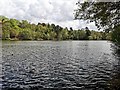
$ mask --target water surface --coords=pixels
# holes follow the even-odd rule
[[[10,41],[12,42],[3,42],[2,47],[2,72],[3,72],[1,76],[2,78],[2,87],[5,88],[17,88],[28,89],[33,88],[33,89],[37,87],[40,88],[74,88],[91,90],[95,89],[102,90],[106,89],[110,85],[108,82],[117,72],[116,66],[118,65],[118,61],[120,61],[116,58],[113,48],[110,46],[114,45],[110,42],[106,41],[20,41],[14,42]]]

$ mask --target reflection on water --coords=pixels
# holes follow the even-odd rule
[[[120,69],[119,67],[120,63],[117,52],[116,53],[113,47],[115,46],[111,47],[112,43],[111,42],[103,41],[61,41],[57,42],[47,41],[23,41],[21,42],[3,42],[2,51],[3,51],[2,60],[3,58],[3,63],[2,70],[3,72],[1,76],[2,78],[2,83],[3,89],[13,88],[17,88],[34,90],[38,90],[38,88],[71,88],[93,90],[93,89],[102,90],[107,89],[114,88],[114,84],[110,82],[115,78],[113,77],[118,75]]]
[[[114,76],[112,78],[108,83],[110,84],[110,90],[120,90],[120,47],[118,47],[114,45],[112,46],[114,47],[112,47],[114,51],[113,50],[113,54],[118,62],[118,63],[115,67],[116,72]]]
[[[0,75],[2,75],[2,41],[0,39]],[[0,76],[0,90],[2,89],[2,86],[1,81],[2,81]]]

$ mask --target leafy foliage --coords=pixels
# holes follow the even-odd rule
[[[120,37],[119,39],[120,33],[119,34],[120,30],[120,27],[119,29],[120,23],[120,1],[118,2],[99,2],[95,1],[97,2],[86,2],[82,3],[78,2],[77,5],[78,5],[78,9],[76,10],[75,11],[75,19],[81,19],[86,20],[90,22],[95,22],[95,25],[99,28],[97,29],[101,29],[101,28],[105,30],[106,32],[110,32],[109,31],[113,33],[112,36],[112,40],[118,43],[119,45],[120,43]]]
[[[105,40],[107,36],[107,33],[104,32],[90,31],[87,26],[84,30],[73,30],[72,27],[70,29],[66,28],[68,27],[64,28],[58,25],[52,24],[38,23],[37,25],[33,24],[30,23],[26,20],[19,21],[15,19],[9,19],[5,17],[3,19],[3,15],[2,17],[3,21],[2,34],[2,39],[5,40]],[[108,37],[107,39],[109,39]]]

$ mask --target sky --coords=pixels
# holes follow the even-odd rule
[[[37,24],[38,22],[43,23],[48,23],[52,24],[53,23],[57,25],[59,25],[63,27],[68,27],[68,28],[72,27],[74,29],[78,29],[85,28],[87,26],[89,29],[96,30],[98,29],[96,28],[94,22],[92,23],[85,23],[87,22],[80,20],[82,21],[78,20],[74,20],[74,12],[75,14],[74,10],[77,8],[76,3],[79,1],[77,0],[0,0],[0,15],[6,16],[6,17],[10,18],[14,18],[20,20],[28,20],[29,22]]]

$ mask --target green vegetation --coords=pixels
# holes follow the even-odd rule
[[[82,3],[78,2],[77,5],[78,5],[78,9],[76,10],[75,11],[75,19],[79,19],[86,20],[90,22],[95,22],[95,25],[99,28],[97,29],[101,29],[101,28],[105,30],[106,32],[110,32],[112,36],[111,39],[112,37],[112,41],[113,41],[118,45],[120,45],[120,1],[118,2],[99,2],[95,1],[97,2],[86,2]]]
[[[103,31],[99,32],[93,30],[89,30],[87,26],[85,29],[79,30],[73,30],[72,27],[70,29],[66,28],[68,27],[64,28],[58,25],[52,24],[39,23],[36,25],[37,24],[32,24],[30,23],[26,20],[18,21],[20,20],[13,19],[9,19],[3,16],[0,16],[0,20],[3,22],[2,33],[2,39],[5,40],[103,40],[110,39],[108,40],[112,39],[109,37],[111,36],[110,33],[102,32]]]
[[[111,2],[86,2],[82,3],[78,2],[77,5],[78,5],[78,9],[75,12],[75,19],[79,19],[86,20],[90,22],[95,22],[95,25],[99,28],[97,29],[101,29],[101,28],[105,30],[106,32],[110,32],[109,35],[111,32],[111,40],[117,45],[115,46],[119,46],[117,49],[116,51],[118,51],[118,57],[120,54],[120,48],[119,50],[120,44],[120,1],[118,2],[114,2],[115,1]],[[117,75],[115,75],[116,77],[109,81],[108,84],[110,84],[110,90],[119,90],[120,88],[120,73]],[[109,39],[109,36],[108,37]],[[119,62],[118,63],[119,65]]]

